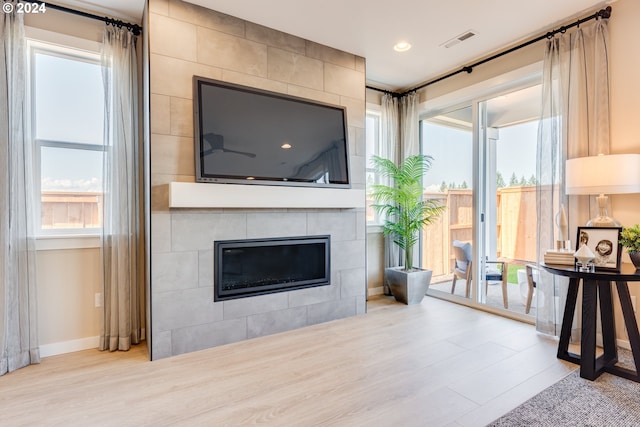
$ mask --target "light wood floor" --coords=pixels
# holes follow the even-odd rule
[[[146,348],[140,346],[130,352],[110,354],[91,350],[46,358],[40,363],[0,377],[0,425],[118,426],[167,425],[245,426],[250,425],[287,426],[483,426],[565,376],[576,367],[555,358],[557,341],[535,333],[532,326],[428,297],[419,305],[409,306],[398,304],[384,296],[370,300],[368,314],[284,333],[152,362],[147,361]]]

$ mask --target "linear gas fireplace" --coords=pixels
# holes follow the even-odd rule
[[[219,301],[304,288],[327,285],[330,283],[330,235],[316,236],[286,237],[280,238],[214,241],[214,301]]]

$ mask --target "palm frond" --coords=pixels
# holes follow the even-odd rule
[[[373,185],[370,193],[375,202],[372,206],[379,213],[387,216],[382,226],[383,234],[392,236],[398,247],[405,251],[408,269],[412,267],[410,256],[413,246],[418,242],[420,230],[434,221],[441,215],[445,208],[434,199],[422,199],[424,190],[422,184],[422,177],[430,169],[433,158],[427,155],[415,155],[407,158],[398,166],[388,159],[373,155],[372,162],[378,174],[391,181],[388,185],[382,184]]]

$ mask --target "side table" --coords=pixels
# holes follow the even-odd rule
[[[640,282],[640,274],[632,264],[623,264],[620,272],[603,271],[589,272],[581,272],[572,267],[541,264],[542,268],[552,274],[569,278],[569,286],[562,324],[557,357],[580,365],[580,377],[594,381],[603,371],[635,381],[640,382],[638,370],[640,359],[640,335],[634,313],[627,282]],[[636,371],[616,365],[618,361],[611,284],[615,283],[621,306],[623,317],[628,334]],[[581,350],[579,355],[568,351],[569,342],[580,282],[583,286]],[[596,358],[596,328],[598,297],[599,297],[602,328],[604,354]]]

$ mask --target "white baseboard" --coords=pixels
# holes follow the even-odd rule
[[[40,357],[46,357],[89,349],[97,348],[99,344],[99,339],[98,335],[93,337],[89,337],[73,340],[42,345],[40,347]]]
[[[631,350],[630,342],[628,340],[616,339],[616,343],[618,347],[628,350]],[[602,334],[597,332],[596,337],[596,345],[602,347],[603,345],[603,341]]]

